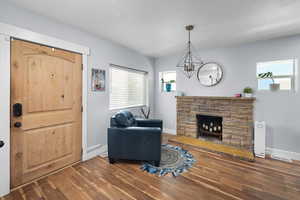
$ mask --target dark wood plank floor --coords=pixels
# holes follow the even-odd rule
[[[139,168],[141,164],[135,163],[117,163],[113,165],[108,164],[106,159],[99,157],[93,159],[66,169],[58,173],[37,181],[13,192],[0,200],[34,200],[38,199],[51,200],[121,200],[145,200],[160,199],[199,200],[242,199],[251,200],[256,199],[263,200],[300,199],[300,163],[285,163],[281,161],[258,159],[253,163],[245,161],[236,160],[226,156],[208,152],[197,148],[181,144],[181,146],[192,153],[198,162],[189,171],[175,178],[170,176],[160,177],[143,172]]]

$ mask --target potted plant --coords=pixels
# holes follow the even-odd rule
[[[171,92],[172,88],[172,83],[175,83],[175,80],[171,80],[168,82],[166,82],[166,90],[167,92]]]
[[[264,79],[271,79],[273,83],[272,82],[269,86],[271,91],[276,91],[280,89],[280,85],[279,83],[275,83],[273,77],[273,73],[271,72],[268,72],[264,73],[260,73],[258,76],[259,78]]]
[[[252,88],[248,87],[246,87],[246,89],[245,87],[243,91],[246,98],[247,96],[248,98],[253,96],[253,92]]]

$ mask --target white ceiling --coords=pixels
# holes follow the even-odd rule
[[[253,41],[273,38],[300,33],[300,0],[47,0],[7,0],[19,6],[64,23],[75,26],[82,30],[89,32],[136,50],[144,55],[156,57],[165,55],[179,51],[183,49],[187,38],[187,34],[184,28],[185,24],[194,24],[195,28],[192,34],[192,41],[197,48],[219,47],[238,44]]]

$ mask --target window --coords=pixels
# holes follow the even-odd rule
[[[297,60],[295,59],[290,59],[286,60],[280,60],[276,61],[264,62],[257,63],[257,70],[258,86],[258,90],[270,90],[270,84],[275,83],[279,84],[279,89],[282,90],[290,90],[294,89],[295,70],[296,68]]]
[[[119,109],[132,107],[143,106],[147,105],[147,72],[140,71],[123,67],[119,67],[111,64],[110,71],[110,109]]]
[[[163,72],[159,72],[160,81],[161,85],[161,91],[163,92],[167,92],[176,91],[176,71],[165,71]]]

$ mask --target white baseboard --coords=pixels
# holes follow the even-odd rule
[[[107,152],[107,147],[108,149],[107,145],[102,145],[98,144],[88,148],[86,153],[83,154],[83,159],[81,160],[85,161],[100,155],[108,153]]]
[[[273,159],[276,159],[289,162],[292,162],[292,160],[300,160],[300,153],[287,151],[284,150],[271,148],[267,147],[266,150],[266,154],[270,155]]]
[[[163,133],[172,134],[172,135],[176,135],[176,130],[163,128]]]

